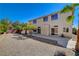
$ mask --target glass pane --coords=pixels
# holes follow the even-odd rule
[[[51,20],[59,19],[58,18],[58,14],[55,14],[51,16]]]
[[[36,24],[37,21],[35,20],[33,20],[33,24]]]
[[[45,21],[48,21],[48,17],[44,17],[43,20],[43,21],[47,22]]]

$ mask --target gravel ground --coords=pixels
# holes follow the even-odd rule
[[[45,43],[35,40],[34,40],[31,38],[25,37],[21,35],[17,34],[2,34],[4,35],[0,35],[0,55],[5,56],[50,56],[57,55],[59,51],[60,54],[61,52],[69,56],[72,56],[76,54],[71,50],[66,48],[64,48],[50,44]]]

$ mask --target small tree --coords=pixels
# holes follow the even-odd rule
[[[1,19],[0,22],[0,33],[3,33],[7,31],[9,27],[10,23],[8,18],[3,18],[5,19]]]
[[[32,31],[38,28],[36,27],[38,26],[31,24],[27,24],[27,31],[28,29],[31,35],[32,33]]]
[[[16,30],[17,33],[21,33],[22,27],[21,28],[21,23],[18,21],[14,21],[16,22],[12,23],[12,26],[14,30]]]
[[[24,30],[26,35],[27,33],[27,24],[25,23],[23,23],[19,26],[21,26],[21,30]]]

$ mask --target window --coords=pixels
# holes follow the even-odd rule
[[[58,18],[58,14],[55,14],[51,16],[51,20],[57,20]]]
[[[43,20],[45,22],[49,21],[48,20],[48,17],[44,17]]]
[[[36,32],[38,30],[33,30],[33,32]]]
[[[66,28],[66,32],[69,32],[69,28]]]
[[[53,26],[56,27],[58,27],[58,25]]]
[[[55,28],[55,33],[58,33],[58,28]]]
[[[37,22],[37,20],[33,20],[33,24],[36,24]]]
[[[65,26],[63,29],[63,32],[67,31],[66,30]]]
[[[64,32],[69,32],[69,28],[65,28],[64,26],[63,31]]]

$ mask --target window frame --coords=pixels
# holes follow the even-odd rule
[[[51,20],[58,20],[58,13],[51,15]]]
[[[36,24],[37,22],[37,20],[33,20],[33,24]]]
[[[47,22],[48,20],[48,16],[44,17],[43,18],[43,22]]]
[[[64,26],[63,31],[64,32],[66,32],[66,28]]]
[[[69,28],[66,28],[66,32],[69,32]]]

